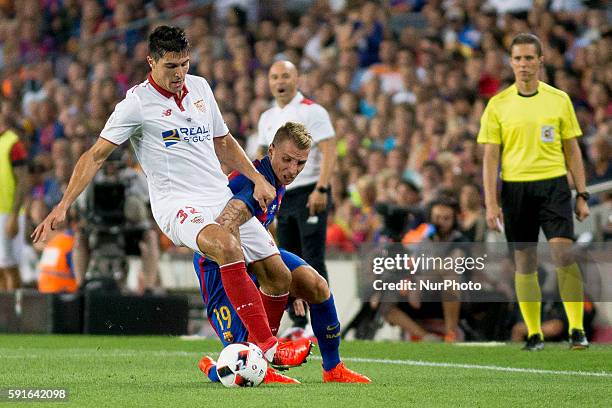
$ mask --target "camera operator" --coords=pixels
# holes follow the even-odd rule
[[[461,307],[459,293],[453,290],[443,290],[440,299],[430,299],[429,293],[408,292],[406,300],[390,305],[386,305],[383,311],[385,319],[391,324],[401,327],[404,332],[410,334],[413,341],[423,340],[438,341],[442,339],[432,333],[437,330],[446,342],[454,342],[462,334],[459,328],[459,319]],[[466,253],[463,244],[467,241],[460,231],[458,222],[459,208],[455,199],[444,195],[433,200],[428,207],[428,222],[422,224],[406,233],[402,241],[406,244],[424,244],[428,246],[428,254],[440,257],[450,256],[455,257]],[[428,278],[436,280],[459,279],[454,273],[440,270],[431,270]],[[427,326],[422,323],[433,321],[443,320],[442,326],[438,324]],[[429,299],[419,299],[423,295],[427,295]]]
[[[420,224],[424,221],[424,212],[421,206],[421,197],[419,188],[410,181],[403,179],[399,182],[396,191],[389,195],[391,200],[387,202],[376,203],[375,210],[380,214],[383,220],[383,227],[380,234],[389,241],[397,243],[401,242],[404,233]]]
[[[402,179],[394,190],[388,193],[389,201],[377,202],[374,209],[383,218],[383,226],[381,232],[381,245],[380,249],[385,256],[391,256],[398,249],[391,244],[399,244],[405,232],[413,226],[419,225],[424,219],[424,212],[420,205],[421,201],[420,191],[418,187],[410,181]],[[381,303],[388,302],[380,293],[373,292],[366,294],[367,302],[363,303],[361,309],[343,331],[343,338],[349,330],[355,329],[355,338],[362,339],[372,339],[382,325],[381,318],[389,306],[381,307]],[[398,274],[388,273],[385,279],[395,279]],[[363,286],[371,288],[371,283]]]
[[[148,193],[145,176],[130,166],[134,161],[130,153],[116,150],[105,163],[102,169],[95,177],[92,184],[84,191],[77,201],[80,218],[75,236],[74,257],[75,272],[87,290],[100,290],[115,291],[125,288],[128,270],[127,256],[134,255],[141,256],[142,268],[139,274],[138,294],[153,290],[157,284],[159,253],[159,245],[157,235],[150,222]]]

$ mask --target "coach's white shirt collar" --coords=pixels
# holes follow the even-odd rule
[[[284,107],[291,106],[289,105],[300,103],[303,98],[304,100],[304,98],[303,94],[299,91],[298,90],[296,94],[292,100]],[[276,100],[275,99],[274,105],[275,107],[280,109],[284,109],[285,108],[281,108]]]

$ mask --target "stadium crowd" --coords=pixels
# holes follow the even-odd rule
[[[0,2],[0,70],[1,114],[18,132],[27,149],[31,187],[27,200],[27,236],[59,200],[76,159],[95,141],[116,104],[130,88],[147,77],[147,34],[158,24],[171,22],[185,27],[192,45],[191,71],[206,78],[212,87],[227,125],[252,157],[257,151],[257,121],[273,100],[267,82],[267,70],[276,59],[290,59],[301,71],[299,90],[329,110],[336,131],[338,163],[332,181],[333,211],[328,230],[328,247],[352,253],[362,243],[384,239],[398,241],[423,220],[426,205],[440,195],[455,197],[460,208],[460,228],[470,240],[485,240],[484,212],[482,203],[481,154],[476,142],[480,118],[489,98],[513,82],[507,51],[510,40],[519,32],[533,32],[543,41],[545,62],[544,80],[570,94],[585,138],[581,138],[589,185],[611,179],[612,91],[612,32],[606,2],[553,1],[420,1],[416,0],[260,2],[250,0],[209,2],[125,0],[120,2],[109,0],[11,0]],[[144,177],[127,151],[118,161],[135,179]],[[160,233],[161,251],[179,251]],[[611,195],[593,198],[610,203]]]

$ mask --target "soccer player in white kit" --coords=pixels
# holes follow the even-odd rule
[[[177,245],[186,246],[214,260],[220,265],[222,282],[232,304],[254,340],[272,364],[278,367],[293,367],[304,362],[310,351],[311,342],[300,341],[280,344],[270,331],[260,293],[247,275],[245,260],[252,262],[278,254],[278,249],[264,227],[254,218],[241,226],[239,239],[215,221],[232,195],[226,175],[222,172],[220,161],[243,174],[255,183],[254,196],[264,210],[276,195],[275,190],[254,167],[225,125],[210,86],[204,78],[188,75],[190,52],[189,43],[183,30],[177,27],[159,26],[149,36],[149,55],[146,59],[152,69],[146,81],[130,89],[109,118],[96,143],[79,158],[62,200],[32,234],[33,242],[44,241],[48,230],[53,230],[64,220],[69,207],[90,182],[101,165],[116,147],[129,139],[147,177],[153,215],[161,230]],[[277,279],[288,279],[287,288],[291,277],[283,276],[281,271]]]

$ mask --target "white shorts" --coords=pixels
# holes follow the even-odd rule
[[[17,234],[14,238],[10,239],[6,236],[5,229],[10,214],[0,214],[0,268],[5,268],[16,267],[19,265],[21,258],[21,252],[25,243],[24,239],[25,221],[25,214],[20,214],[18,217],[18,230]]]
[[[202,253],[197,244],[197,237],[200,231],[209,224],[217,224],[215,220],[228,202],[219,205],[210,207],[205,207],[194,205],[184,205],[178,208],[174,212],[174,218],[170,221],[169,232],[169,237],[175,245],[188,247],[197,252]],[[263,225],[254,217],[251,217],[247,222],[240,226],[240,239],[245,258],[247,264],[267,258],[280,253],[274,241]]]

